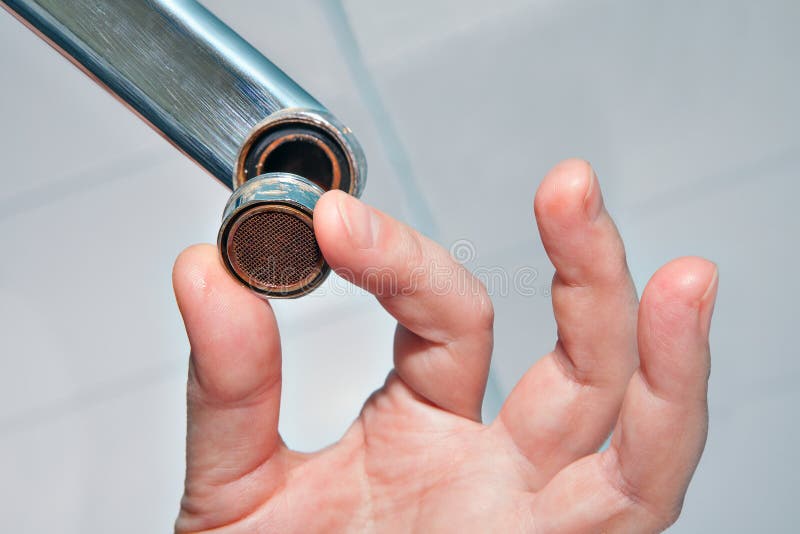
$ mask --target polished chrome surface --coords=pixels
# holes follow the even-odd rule
[[[319,186],[302,177],[288,173],[269,173],[249,180],[235,191],[226,204],[223,215],[223,226],[227,220],[236,214],[241,208],[256,202],[282,202],[296,205],[304,210],[313,211],[317,202],[324,192]]]
[[[0,0],[1,4],[128,105],[182,151],[232,189],[237,156],[254,128],[270,115],[287,108],[299,108],[326,118],[326,126],[342,143],[343,149],[351,156],[355,171],[363,176],[365,168],[361,151],[350,132],[327,114],[323,106],[277,67],[199,3],[191,0]],[[363,185],[363,178],[356,181]]]
[[[326,262],[322,262],[318,276],[301,286],[288,288],[281,290],[269,290],[250,281],[234,266],[231,251],[231,238],[240,219],[254,209],[264,208],[279,209],[287,208],[287,212],[295,213],[299,217],[311,223],[315,205],[324,192],[320,187],[300,176],[288,173],[269,173],[251,179],[235,190],[225,207],[217,242],[223,264],[233,276],[246,285],[257,294],[265,298],[295,298],[309,293],[318,287],[328,276],[330,269]]]

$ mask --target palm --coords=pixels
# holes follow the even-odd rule
[[[393,379],[366,404],[362,414],[340,442],[320,453],[295,456],[297,463],[279,495],[272,496],[264,507],[239,528],[244,532],[256,531],[255,525],[285,525],[279,531],[313,532],[336,531],[373,532],[412,531],[431,532],[451,529],[463,533],[466,526],[485,532],[502,520],[517,519],[524,508],[523,495],[527,483],[521,475],[522,467],[513,456],[503,449],[502,439],[482,425],[442,411],[416,399],[399,380]],[[295,453],[283,451],[289,458]]]
[[[186,491],[176,529],[181,532],[511,532],[658,531],[674,521],[706,437],[705,393],[708,364],[707,336],[716,278],[713,264],[688,257],[662,268],[647,287],[640,310],[624,261],[621,240],[603,207],[595,177],[586,179],[587,165],[570,161],[553,170],[536,196],[537,217],[545,246],[557,269],[552,292],[560,339],[554,351],[536,363],[510,395],[498,418],[490,425],[480,423],[480,408],[492,345],[492,311],[485,290],[443,293],[418,280],[409,292],[411,270],[450,264],[449,277],[464,273],[439,247],[393,220],[335,192],[324,197],[315,210],[315,229],[326,258],[337,271],[373,293],[399,323],[395,344],[395,367],[384,386],[369,398],[355,423],[337,444],[315,454],[299,454],[286,449],[276,431],[280,396],[280,349],[274,318],[269,308],[225,276],[211,247],[195,247],[183,254],[176,264],[175,287],[191,343]],[[390,290],[361,274],[376,266],[398,275]],[[610,447],[596,452],[616,423]]]

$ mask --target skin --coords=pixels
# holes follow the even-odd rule
[[[331,532],[658,532],[677,520],[686,490],[704,448],[707,431],[707,386],[710,362],[708,335],[717,286],[716,265],[694,256],[671,261],[652,276],[639,303],[626,263],[623,243],[603,203],[598,180],[588,163],[572,159],[558,165],[542,180],[533,205],[542,241],[556,269],[551,296],[559,333],[555,349],[532,365],[509,396],[495,422],[482,424],[480,412],[493,344],[491,300],[478,283],[475,291],[440,291],[422,273],[447,265],[451,276],[469,276],[442,248],[403,224],[341,192],[327,192],[315,208],[315,230],[325,258],[338,273],[370,291],[398,322],[394,345],[394,366],[383,387],[368,398],[360,415],[338,443],[314,454],[301,454],[287,449],[278,433],[281,375],[280,340],[272,308],[226,275],[213,245],[195,245],[182,253],[175,264],[173,282],[191,345],[188,387],[187,473],[176,533]],[[396,274],[394,288],[366,275],[379,269]],[[611,432],[610,447],[597,452]]]

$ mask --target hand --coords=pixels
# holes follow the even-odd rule
[[[596,176],[586,162],[568,160],[550,172],[539,188],[534,208],[542,240],[556,271],[551,292],[559,339],[553,351],[536,362],[510,394],[495,422],[481,424],[480,412],[492,349],[493,310],[486,290],[438,292],[425,269],[447,266],[452,276],[469,276],[441,247],[406,226],[341,192],[327,192],[315,208],[314,224],[320,247],[333,269],[371,292],[398,323],[394,344],[394,367],[384,386],[367,400],[360,415],[337,444],[313,455],[289,451],[277,433],[282,375],[279,336],[272,308],[225,274],[213,246],[194,246],[181,254],[174,268],[174,286],[191,345],[188,396],[187,474],[176,532],[212,531],[221,533],[290,532],[654,532],[665,528],[677,519],[686,489],[703,449],[707,431],[708,332],[717,286],[716,266],[699,258],[680,258],[661,268],[647,284],[640,306],[625,260],[623,243],[604,205]],[[367,272],[394,272],[397,284],[381,284]],[[609,448],[597,452],[613,429]]]

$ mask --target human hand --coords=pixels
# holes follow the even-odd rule
[[[252,533],[259,532],[655,532],[676,521],[688,485],[704,447],[707,430],[707,384],[710,362],[708,335],[717,286],[717,267],[699,258],[680,258],[661,268],[649,281],[639,305],[626,263],[622,240],[603,204],[597,177],[586,162],[567,161],[554,168],[541,184],[535,199],[536,218],[545,248],[556,269],[551,292],[559,339],[554,350],[536,362],[511,393],[496,420],[484,426],[479,418],[492,348],[493,309],[486,291],[439,291],[430,283],[431,265],[446,266],[450,276],[470,276],[441,247],[404,225],[341,192],[328,192],[315,208],[314,223],[319,244],[332,269],[371,292],[398,323],[394,344],[394,367],[384,386],[367,400],[360,415],[338,443],[313,455],[289,451],[278,434],[281,375],[280,341],[272,308],[226,275],[213,245],[192,246],[177,259],[172,279],[191,345],[188,388],[187,474],[176,532]],[[392,272],[397,284],[385,284],[367,272]],[[613,429],[609,448],[597,452]]]

